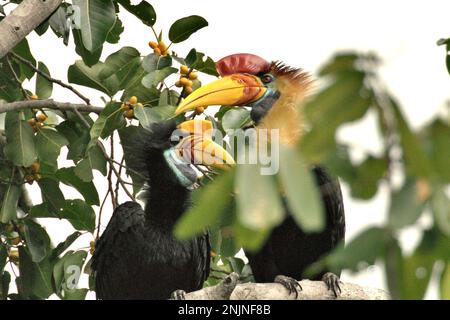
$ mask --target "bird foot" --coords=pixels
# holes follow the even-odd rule
[[[336,298],[341,295],[341,290],[340,286],[342,283],[339,278],[338,276],[333,273],[329,272],[328,272],[323,275],[322,280],[327,286],[328,290],[331,290]]]
[[[295,279],[287,276],[281,275],[279,275],[275,277],[274,282],[282,285],[289,291],[289,295],[293,294],[294,292],[296,300],[298,297],[298,291],[302,290],[301,284],[300,286],[299,282]]]
[[[170,300],[186,300],[186,291],[182,290],[174,290],[176,291],[172,292]]]

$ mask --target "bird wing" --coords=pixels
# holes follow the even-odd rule
[[[331,230],[331,246],[333,248],[345,238],[345,213],[341,188],[338,179],[330,175],[324,167],[317,166],[313,168],[317,183],[320,189],[323,202],[325,205],[325,209],[327,213],[327,229]]]
[[[203,235],[197,238],[194,244],[194,249],[193,254],[196,271],[196,274],[201,276],[195,278],[199,281],[193,285],[199,289],[203,287],[204,280],[205,282],[209,276],[210,268],[210,256],[211,248],[210,244],[209,235],[206,231]]]
[[[103,299],[108,297],[108,292],[114,292],[115,280],[110,278],[113,277],[109,272],[109,267],[113,261],[121,261],[124,254],[132,254],[133,248],[133,244],[137,242],[135,238],[143,235],[137,231],[144,227],[145,215],[141,206],[135,202],[126,202],[117,207],[114,211],[111,220],[102,235],[97,241],[92,259],[92,268],[96,277],[96,286],[97,298]],[[124,273],[133,271],[122,269]]]

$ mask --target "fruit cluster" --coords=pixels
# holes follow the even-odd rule
[[[157,42],[153,41],[151,41],[147,44],[153,49],[154,53],[155,54],[159,56],[165,56],[169,54],[171,54],[170,53],[166,44],[162,41]]]
[[[95,250],[96,242],[97,241],[92,240],[94,241],[90,241],[90,249],[89,251],[91,255],[93,255]]]
[[[176,86],[184,89],[184,94],[189,95],[193,90],[192,85],[193,87],[193,81],[197,79],[198,77],[197,73],[190,70],[188,66],[184,65],[181,65],[180,70],[180,78],[175,84]]]
[[[34,162],[29,168],[25,168],[26,173],[25,177],[25,181],[29,184],[33,184],[34,181],[38,181],[41,179],[40,170],[40,163],[38,162]]]
[[[36,133],[38,129],[43,127],[44,126],[44,122],[47,120],[47,116],[42,112],[35,112],[35,116],[34,117],[27,120],[27,121],[33,129]]]
[[[134,108],[137,107],[142,107],[144,106],[140,103],[138,103],[138,100],[136,96],[132,96],[127,102],[122,103],[121,107],[124,111],[124,112],[123,116],[128,119],[134,119]]]

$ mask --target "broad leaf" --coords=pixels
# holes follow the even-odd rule
[[[250,111],[244,108],[240,108],[236,109],[231,109],[226,112],[223,116],[222,121],[222,126],[224,130],[236,129],[240,129],[251,123],[252,121],[250,117]]]
[[[131,47],[123,47],[118,51],[112,54],[106,59],[102,69],[99,75],[100,79],[102,79],[114,83],[118,83],[118,89],[124,89],[134,77],[134,76],[138,69],[141,62],[140,53],[135,49]]]
[[[80,23],[83,45],[88,51],[93,52],[98,49],[101,48],[106,39],[109,32],[114,25],[116,18],[115,8],[113,2],[109,0],[74,0],[72,5],[80,7]]]
[[[155,24],[156,20],[156,13],[154,9],[151,4],[146,1],[142,1],[138,4],[136,5],[132,5],[130,0],[117,0],[117,2],[121,4],[125,9],[134,15],[142,21],[145,25],[152,26]]]
[[[74,171],[74,167],[59,169],[55,176],[63,183],[76,189],[84,198],[87,204],[92,205],[99,205],[99,196],[95,186],[93,182],[85,182],[76,175]]]
[[[36,79],[36,89],[35,91],[37,96],[41,99],[46,99],[50,97],[52,93],[53,87],[53,83],[48,80],[42,76],[38,73]],[[50,76],[50,72],[46,66],[43,62],[39,62],[38,65],[38,69],[44,73]]]
[[[31,256],[31,260],[36,263],[40,262],[48,255],[50,248],[50,240],[49,236],[44,228],[40,225],[32,220],[28,219],[24,221],[24,234],[27,245]]]
[[[124,111],[121,107],[121,103],[114,103],[112,102],[107,104],[95,122],[90,131],[91,140],[88,146],[88,148],[95,146],[99,138],[105,138],[111,135],[114,131],[123,127],[127,124],[123,116]]]
[[[12,220],[16,218],[17,214],[17,207],[21,192],[19,185],[13,183],[9,183],[3,191],[3,198],[1,202],[0,213],[0,223],[7,223]],[[10,181],[14,181],[15,175],[15,168],[11,168]]]
[[[143,59],[142,64],[143,68],[148,72],[153,72],[153,71],[162,69],[168,67],[172,66],[172,58],[169,56],[163,56],[152,53],[148,55]]]
[[[22,245],[19,249],[19,255],[20,259],[19,263],[20,277],[20,289],[19,293],[25,297],[47,299],[53,292],[52,283],[51,279],[53,266],[51,262],[47,259],[45,259],[39,263],[33,263],[27,250]]]
[[[106,161],[104,156],[99,147],[96,146],[88,150],[88,155],[81,161],[77,165],[74,170],[75,174],[85,182],[89,182],[93,180],[93,170],[95,169],[102,173],[105,177],[107,173]]]
[[[113,96],[119,89],[120,82],[115,78],[101,79],[100,74],[105,67],[103,63],[99,62],[91,67],[89,67],[79,60],[69,67],[68,72],[68,78],[69,82],[92,88],[101,91],[105,93],[109,96]]]
[[[57,160],[59,156],[62,147],[67,145],[69,143],[65,137],[58,132],[52,128],[48,127],[44,127],[39,130],[36,139],[36,146],[39,160],[50,165],[57,166]]]
[[[178,69],[171,67],[167,67],[160,70],[156,70],[148,74],[142,79],[142,83],[145,87],[150,88],[154,87],[155,86],[166,78],[170,75],[176,73],[177,73]]]
[[[389,212],[388,222],[390,226],[398,229],[403,227],[408,226],[416,222],[422,212],[424,208],[424,202],[419,198],[418,194],[418,190],[416,188],[416,181],[412,180],[407,180],[400,190],[396,191],[392,194]]]
[[[174,43],[178,43],[183,41],[189,38],[192,34],[201,29],[208,26],[208,22],[202,17],[196,15],[192,15],[178,20],[171,25],[169,32],[169,39]]]
[[[156,122],[160,122],[164,120],[168,119],[173,116],[175,111],[176,107],[170,106],[163,106],[159,107],[151,107],[153,108],[145,107],[136,107],[134,110],[135,117],[139,120],[141,125],[148,130],[151,130],[151,125]]]
[[[8,159],[18,166],[28,167],[37,160],[37,154],[34,139],[34,134],[32,128],[27,122],[22,120],[23,118],[22,113],[18,112],[8,112],[5,121],[5,128],[7,140],[7,144],[5,147],[4,152]]]

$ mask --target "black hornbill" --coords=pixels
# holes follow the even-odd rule
[[[251,117],[258,129],[279,129],[280,143],[289,146],[296,145],[303,134],[301,105],[305,98],[311,85],[310,75],[300,69],[291,68],[279,62],[269,62],[260,57],[250,54],[235,54],[226,57],[217,62],[217,69],[222,78],[198,89],[188,96],[177,109],[177,114],[197,108],[213,105],[246,106],[251,108]],[[301,289],[295,279],[301,279],[307,267],[335,247],[340,242],[344,240],[345,230],[345,219],[343,201],[339,182],[321,166],[316,166],[312,169],[319,187],[326,212],[326,228],[320,233],[305,233],[294,221],[285,203],[286,219],[274,229],[262,249],[257,253],[247,253],[256,282],[270,282],[274,280],[282,284],[292,292],[297,293],[296,288]],[[339,276],[325,271],[312,277],[313,280],[322,279],[336,296],[340,292]]]
[[[190,205],[190,187],[197,182],[197,173],[192,167],[193,160],[201,163],[202,151],[206,153],[213,150],[216,157],[221,157],[220,166],[234,163],[230,155],[206,136],[194,136],[194,127],[210,127],[210,123],[203,120],[190,120],[177,125],[172,121],[154,124],[150,132],[140,127],[139,134],[133,138],[134,144],[123,150],[135,159],[131,167],[145,176],[148,189],[144,194],[146,204],[144,209],[136,202],[126,202],[116,208],[109,223],[96,245],[92,260],[92,267],[95,277],[97,299],[169,299],[173,292],[200,290],[209,273],[210,247],[208,233],[188,241],[178,241],[172,234],[174,224],[177,220]],[[214,161],[207,163],[214,168]]]

